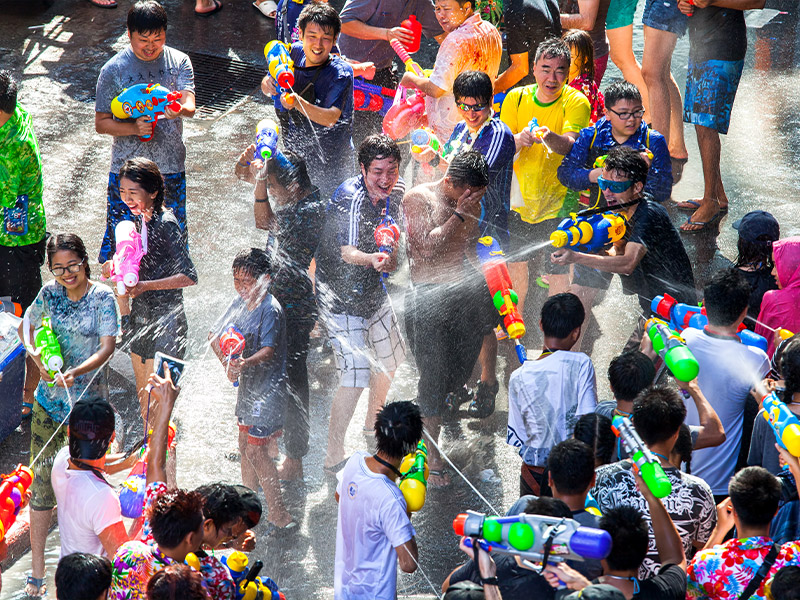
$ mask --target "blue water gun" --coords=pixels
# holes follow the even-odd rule
[[[774,391],[762,398],[762,406],[764,410],[763,415],[772,428],[778,443],[796,457],[800,457],[800,420],[777,395]]]
[[[579,213],[572,213],[569,217],[562,220],[550,237],[551,245],[556,248],[569,247],[575,251],[592,253],[597,252],[610,245],[621,240],[624,236],[626,231],[626,221],[623,215],[612,212],[605,212],[584,216]]]
[[[256,148],[255,155],[263,161],[270,159],[276,154],[277,150],[280,128],[272,119],[266,118],[258,122],[256,129],[256,141],[255,139]]]
[[[354,98],[354,110],[361,111],[375,112],[382,116],[386,114],[393,104],[396,90],[368,83],[358,76],[354,80],[353,94]]]
[[[257,576],[263,567],[262,561],[257,561],[248,569],[248,558],[244,553],[236,551],[227,556],[222,557],[221,561],[228,569],[235,584],[235,600],[285,600],[285,597],[277,585],[271,578]]]
[[[168,89],[158,84],[137,84],[123,90],[111,103],[111,113],[119,119],[138,118],[145,116],[152,122],[151,134],[138,138],[142,141],[148,141],[152,139],[158,117],[164,113],[164,109],[168,108],[174,112],[179,112],[182,108],[178,101],[182,96],[181,92],[172,92]]]

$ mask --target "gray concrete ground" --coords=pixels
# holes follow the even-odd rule
[[[32,115],[43,157],[48,230],[79,232],[95,257],[105,228],[105,193],[111,139],[93,132],[93,100],[96,77],[103,62],[127,44],[123,21],[130,2],[123,0],[116,11],[98,9],[83,1],[44,2],[0,0],[0,68],[12,69],[22,82],[21,99]],[[185,293],[191,333],[190,363],[175,414],[179,425],[178,482],[186,488],[217,480],[239,482],[233,389],[204,343],[207,330],[234,294],[230,273],[231,259],[240,248],[263,245],[263,237],[253,226],[251,189],[234,178],[232,166],[240,150],[250,142],[257,121],[273,112],[257,92],[221,115],[186,121],[188,200],[191,253],[199,272],[200,284]],[[683,236],[695,266],[699,286],[726,257],[734,258],[736,236],[730,224],[752,208],[765,208],[777,215],[784,236],[800,233],[800,219],[795,200],[800,189],[795,173],[800,143],[797,5],[789,0],[775,0],[767,5],[790,11],[760,29],[750,29],[750,52],[734,110],[730,132],[723,142],[722,172],[731,202],[730,214],[722,220],[719,233]],[[317,345],[309,362],[312,386],[312,446],[305,463],[305,482],[284,488],[291,513],[302,522],[300,533],[290,538],[261,538],[253,556],[265,561],[265,572],[276,579],[290,598],[332,598],[336,511],[332,484],[321,475],[330,402],[337,381],[330,354]],[[492,506],[502,513],[518,496],[519,457],[504,443],[508,396],[501,388],[496,414],[484,421],[466,419],[445,429],[443,448]],[[262,46],[273,37],[273,26],[246,2],[226,2],[224,11],[206,20],[194,17],[192,1],[166,0],[170,21],[168,43],[178,49],[243,60],[264,69]],[[399,577],[399,597],[433,596],[447,574],[461,559],[450,523],[463,509],[490,510],[466,481],[457,476],[449,490],[429,490],[427,506],[414,518],[420,549],[420,571]],[[589,338],[601,399],[608,398],[605,369],[633,328],[638,308],[635,299],[623,296],[616,282],[596,311]],[[114,400],[129,431],[137,427],[129,361],[122,355],[114,357]],[[691,160],[672,197],[682,200],[703,194],[701,167],[692,127],[686,129]],[[0,445],[0,470],[28,460],[29,432],[25,425]],[[27,555],[5,573],[1,598],[19,598],[25,571],[30,567]],[[389,399],[415,397],[415,370],[411,359],[399,371]],[[348,452],[368,447],[371,441],[362,434],[365,407],[363,398],[346,439]],[[530,302],[528,348],[537,348],[536,313],[545,294],[538,289]],[[679,41],[672,68],[681,85],[685,78],[688,40]],[[58,555],[57,537],[51,538],[47,572],[51,581]],[[402,312],[402,288],[392,288],[396,307]],[[635,30],[635,46],[641,51],[641,26]],[[620,74],[612,67],[606,76],[606,85]],[[492,469],[494,477],[480,477],[483,470]],[[685,217],[673,210],[676,224]]]

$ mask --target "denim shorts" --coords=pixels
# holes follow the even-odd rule
[[[684,122],[690,123],[713,129],[722,134],[728,133],[732,107],[743,69],[744,60],[733,61],[715,60],[695,61],[690,58],[688,68],[684,106]]]
[[[679,37],[683,36],[687,28],[688,17],[678,9],[678,0],[647,0],[642,19],[643,24],[654,29],[671,32]]]

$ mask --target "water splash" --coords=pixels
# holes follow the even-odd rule
[[[403,547],[415,563],[417,566],[417,570],[421,573],[423,577],[431,588],[438,599],[441,600],[443,596],[439,592],[423,569],[419,562],[408,549],[404,544]]]

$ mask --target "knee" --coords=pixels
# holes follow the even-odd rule
[[[641,68],[642,77],[647,85],[650,86],[657,84],[663,83],[663,71],[649,64],[644,63]]]

